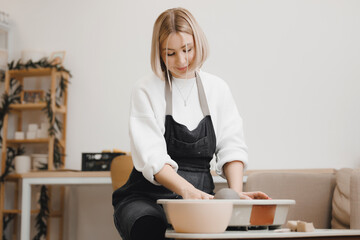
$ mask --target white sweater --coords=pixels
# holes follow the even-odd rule
[[[132,157],[135,168],[142,173],[145,178],[154,184],[159,185],[154,179],[154,175],[160,171],[165,164],[170,164],[176,172],[179,166],[167,153],[166,143],[164,138],[165,128],[165,115],[166,105],[164,88],[166,83],[153,74],[143,78],[138,81],[133,90],[131,98],[130,117],[129,125]],[[246,169],[248,160],[247,147],[244,140],[242,121],[228,86],[223,80],[206,72],[200,71],[200,75],[204,88],[216,136],[216,173],[224,177],[222,169],[225,163],[237,160],[242,161]],[[186,80],[184,79],[175,79],[172,85],[173,109],[172,115],[176,121],[186,126],[191,130],[195,128],[203,117],[199,101],[196,83],[194,84],[195,78]],[[186,108],[184,105],[184,99],[188,98]]]

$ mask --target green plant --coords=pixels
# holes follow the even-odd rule
[[[45,99],[46,103],[46,107],[43,110],[46,114],[48,118],[50,125],[49,129],[48,130],[50,136],[56,136],[56,133],[61,132],[62,130],[62,125],[61,121],[57,118],[56,117],[51,106],[52,102],[50,93],[49,91],[46,95]],[[57,137],[55,137],[54,145],[53,160],[55,168],[58,168],[62,166],[62,164],[61,157],[65,155],[61,153],[60,142]],[[58,101],[55,106],[59,106]]]
[[[43,58],[38,61],[34,62],[31,59],[26,62],[27,63],[22,63],[21,59],[20,58],[17,62],[13,61],[9,63],[8,64],[8,69],[11,70],[17,70],[33,68],[56,68],[56,70],[62,72],[67,72],[71,77],[70,71],[66,69],[61,65],[54,64],[53,62],[49,62],[47,58]]]
[[[44,185],[42,185],[40,193],[40,198],[38,202],[40,205],[40,209],[39,213],[36,217],[36,224],[35,226],[38,232],[37,233],[34,237],[33,240],[40,240],[42,236],[46,237],[47,233],[47,222],[49,215],[49,209],[48,204],[49,200],[48,191],[47,187]]]
[[[11,78],[10,83],[9,93],[4,93],[2,96],[1,106],[0,113],[0,132],[3,126],[4,119],[6,114],[8,114],[10,110],[10,104],[19,103],[20,103],[20,94],[22,90],[22,87],[16,79],[12,79]],[[0,145],[2,142],[2,135],[0,134]]]
[[[3,216],[3,233],[2,240],[7,240],[6,236],[5,235],[5,231],[8,225],[13,219],[15,216],[15,214],[9,214],[11,215]]]
[[[7,147],[7,152],[5,165],[5,169],[1,176],[0,177],[0,182],[4,182],[6,176],[14,170],[14,165],[13,161],[16,156],[21,155],[25,153],[25,149],[24,147],[20,147],[16,149],[10,148],[12,147]]]
[[[14,170],[14,166],[13,161],[16,155],[22,155],[25,151],[25,149],[23,148],[14,149],[10,147],[8,147],[7,150],[7,154],[4,173],[0,176],[0,182],[4,182],[5,178],[8,174]],[[14,217],[16,215],[9,215],[3,217],[3,234],[2,238],[3,240],[7,240],[6,236],[5,235],[5,231],[9,223]]]

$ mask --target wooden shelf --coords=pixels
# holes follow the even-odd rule
[[[40,110],[47,106],[45,102],[41,103],[34,103],[18,104],[10,104],[10,110],[19,110],[17,111],[26,110]]]
[[[10,104],[10,110],[20,111],[25,110],[41,110],[46,107],[46,103],[44,102],[40,103],[35,103],[17,104]],[[66,106],[59,106],[61,107],[56,107],[55,110],[56,113],[66,113],[67,109],[66,110]]]
[[[3,209],[3,214],[21,214],[21,210],[17,209],[5,209],[4,211]],[[31,210],[31,214],[35,214],[39,213],[39,210],[37,209],[35,210]]]
[[[7,140],[7,144],[22,144],[39,143],[47,143],[49,142],[49,138],[45,138],[43,139],[25,139],[21,140],[9,139]]]
[[[29,77],[46,76],[50,76],[52,72],[53,69],[51,68],[39,68],[37,69],[32,69],[14,70],[9,70],[10,77],[16,78],[17,77],[23,78],[24,77]],[[55,71],[56,71],[55,67],[54,70]]]
[[[3,214],[21,214],[21,210],[17,209],[5,209],[4,211],[3,209]],[[48,214],[52,217],[61,217],[61,212],[59,211],[53,211]],[[31,210],[31,214],[37,214],[41,211],[38,209],[33,209],[35,210]]]
[[[25,139],[21,140],[9,139],[5,142],[10,145],[23,144],[36,144],[47,143],[51,140],[48,138],[43,138],[39,139]],[[60,147],[65,148],[65,144],[64,140],[59,140]]]
[[[2,142],[2,160],[6,159],[7,155],[7,147],[10,146],[16,147],[22,144],[44,144],[40,146],[48,149],[48,171],[35,171],[22,174],[12,173],[5,177],[5,181],[0,183],[0,236],[2,236],[3,225],[2,220],[3,216],[11,214],[22,215],[22,211],[17,209],[4,209],[5,195],[5,182],[9,181],[15,183],[15,186],[11,185],[6,186],[12,188],[16,191],[20,191],[21,180],[27,176],[35,177],[39,176],[43,177],[56,175],[58,174],[63,175],[82,174],[69,171],[66,173],[55,169],[54,162],[54,136],[50,136],[45,138],[16,140],[18,139],[7,139],[8,127],[9,120],[13,122],[17,131],[23,130],[23,120],[29,116],[24,111],[33,111],[32,114],[40,116],[46,114],[43,109],[47,107],[47,102],[39,102],[37,103],[23,103],[11,104],[9,107],[10,113],[17,118],[16,123],[12,118],[8,119],[10,114],[5,114],[3,121],[3,128],[4,132]],[[52,100],[56,99],[57,93],[56,89],[62,78],[68,80],[70,76],[66,71],[59,71],[55,68],[29,68],[31,69],[13,70],[7,70],[5,76],[5,93],[11,91],[10,83],[13,78],[18,79],[18,84],[24,87],[24,82],[33,77],[44,77],[44,81],[50,81],[50,87],[49,92]],[[66,141],[67,94],[67,89],[66,87],[61,100],[61,106],[57,107],[54,101],[50,106],[54,114],[59,114],[58,119],[62,122],[63,126],[61,133],[61,139],[59,139],[60,151],[63,155],[60,160],[65,165]],[[61,235],[62,229],[65,190],[61,186],[60,195],[59,209],[54,209],[49,203],[50,217],[60,218],[59,224],[60,234],[60,239],[63,239]],[[1,162],[1,173],[5,172],[5,161]],[[19,194],[15,191],[14,198],[14,202],[18,203]],[[17,239],[16,234],[18,232],[15,227],[13,239]],[[31,214],[37,214],[40,210],[31,210]],[[49,186],[49,197],[52,196],[52,188]],[[48,218],[48,227],[53,224],[50,224],[51,218]],[[16,204],[12,208],[19,208]]]
[[[2,212],[5,214],[20,214],[21,212],[21,210],[16,210],[18,209],[14,210],[16,209],[7,210],[9,209],[4,209]]]
[[[59,75],[61,74],[67,78],[69,77],[69,74],[67,72],[63,71],[57,71],[56,68],[34,68],[29,69],[15,70],[10,70],[8,71],[11,78],[17,78],[32,77],[51,76],[52,73]]]
[[[6,141],[8,145],[14,144],[12,145],[19,144],[25,144],[42,143],[47,143],[51,140],[48,138],[40,138],[38,139],[25,139],[19,140],[13,139],[9,139]],[[59,140],[60,147],[65,148],[65,144],[64,140]]]

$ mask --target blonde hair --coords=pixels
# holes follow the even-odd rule
[[[186,33],[192,35],[194,39],[195,46],[194,71],[200,68],[207,58],[209,50],[207,40],[202,30],[197,22],[191,13],[187,10],[183,8],[174,8],[167,10],[160,15],[155,22],[153,30],[151,53],[151,66],[154,73],[159,77],[164,80],[166,77],[166,66],[161,57],[161,45],[170,34],[180,32]]]

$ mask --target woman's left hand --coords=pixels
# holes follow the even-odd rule
[[[248,199],[246,200],[255,199],[271,199],[268,195],[264,193],[259,191],[253,192],[240,192],[236,191],[239,195],[241,199]]]

